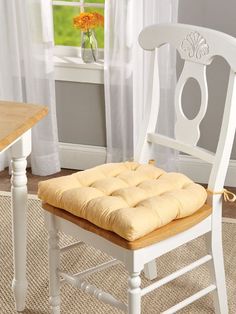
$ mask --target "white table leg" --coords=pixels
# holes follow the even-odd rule
[[[12,194],[12,217],[13,239],[13,254],[14,276],[12,284],[12,288],[15,300],[16,310],[19,311],[23,311],[25,307],[25,302],[27,291],[27,287],[28,285],[26,277],[26,248],[27,244],[26,240],[27,228],[27,184],[26,169],[27,163],[26,159],[31,150],[31,135],[28,131],[22,138],[11,147],[12,165],[12,178],[11,182],[12,186],[11,188]]]

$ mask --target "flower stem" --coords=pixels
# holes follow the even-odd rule
[[[90,38],[91,35],[90,34],[89,29],[87,32],[89,40],[91,50],[94,62],[95,61],[96,61],[95,55],[93,49],[92,44]]]

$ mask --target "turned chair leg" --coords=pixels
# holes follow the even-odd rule
[[[229,313],[227,301],[227,295],[225,279],[224,262],[223,255],[222,240],[222,236],[220,228],[218,230],[207,233],[207,243],[208,253],[212,255],[213,259],[209,266],[211,278],[217,289],[215,290],[213,296],[214,300],[215,314],[227,314]]]
[[[133,272],[135,273],[131,273],[128,282],[128,314],[141,314],[141,291],[140,287],[141,283],[140,272]]]
[[[58,230],[56,229],[55,222],[55,218],[52,214],[48,214],[48,228],[49,236],[48,240],[49,264],[49,301],[51,309],[51,313],[54,314],[60,314],[60,278],[58,273],[60,256],[59,241]]]

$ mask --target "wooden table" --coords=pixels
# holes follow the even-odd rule
[[[12,102],[0,101],[0,152],[4,152],[8,147],[11,155],[12,171],[11,187],[12,199],[13,252],[14,276],[12,286],[17,311],[22,311],[25,307],[25,301],[27,292],[26,265],[26,247],[27,243],[26,239],[27,225],[26,216],[27,218],[27,182],[26,169],[27,163],[26,158],[31,154],[31,128],[48,113],[48,107],[29,104]]]

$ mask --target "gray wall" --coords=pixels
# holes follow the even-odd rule
[[[59,137],[60,142],[89,145],[102,146],[106,147],[105,124],[105,119],[104,92],[103,85],[56,81],[56,92],[57,114]]]
[[[106,146],[105,133],[105,121],[104,98],[103,86],[101,85],[64,82],[56,82],[57,109],[59,132],[59,140],[62,142],[101,146]],[[189,24],[193,24],[208,27],[222,31],[232,35],[236,37],[236,20],[235,16],[236,8],[236,0],[230,0],[224,1],[220,0],[179,0],[179,22]],[[208,69],[209,87],[209,107],[205,117],[201,124],[201,130],[204,135],[200,139],[199,145],[215,152],[217,135],[219,134],[219,124],[222,116],[228,77],[229,68],[225,61],[221,58],[217,58]],[[183,103],[184,111],[191,119],[198,111],[200,100],[199,87],[189,81],[189,88],[185,88],[183,96]],[[231,159],[236,159],[236,141],[235,143]],[[178,59],[178,72],[180,72],[182,64]]]

